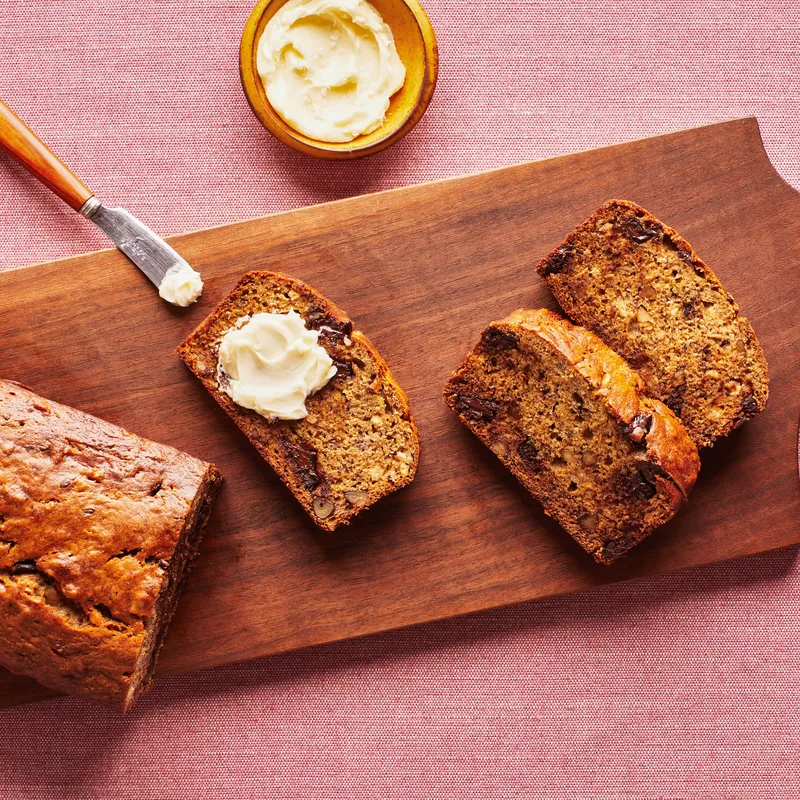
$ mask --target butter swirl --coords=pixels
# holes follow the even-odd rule
[[[235,403],[271,419],[297,420],[308,416],[305,401],[310,395],[324,387],[337,372],[332,360],[318,341],[320,332],[306,328],[304,320],[295,310],[285,313],[257,313],[240,326],[229,330],[222,339],[219,352],[219,371],[228,379],[220,381],[220,388],[228,394]]]
[[[323,142],[347,142],[375,130],[383,123],[392,95],[401,89],[405,81],[406,71],[397,51],[392,31],[375,8],[366,0],[289,0],[268,23],[259,42],[257,53],[257,68],[271,106],[292,128],[309,137]]]

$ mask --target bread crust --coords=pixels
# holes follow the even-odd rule
[[[768,369],[765,356],[750,322],[740,314],[738,306],[710,268],[679,233],[637,204],[624,200],[609,200],[565,238],[561,244],[537,264],[536,271],[545,281],[566,313],[574,322],[591,330],[639,371],[646,384],[648,393],[669,405],[682,420],[697,447],[709,446],[764,410],[768,397]],[[646,330],[652,321],[647,311],[651,302],[660,303],[662,290],[642,300],[647,322],[633,323],[638,331],[633,336],[613,305],[601,313],[594,305],[597,294],[621,285],[618,277],[621,261],[635,264],[643,271],[654,263],[667,263],[686,271],[686,276],[702,285],[705,296],[719,302],[730,317],[734,332],[730,346],[744,353],[743,363],[729,364],[722,355],[707,359],[694,368],[693,383],[701,386],[706,377],[717,371],[719,386],[733,385],[729,399],[740,398],[722,413],[718,404],[700,396],[698,389],[685,391],[684,378],[673,374],[669,366],[652,359],[654,337],[661,329]],[[699,341],[705,332],[709,346],[714,344],[714,321],[705,319],[704,303],[698,301],[684,304],[684,314],[672,318],[672,330],[662,332],[675,337],[670,345],[674,353],[685,345],[677,329],[681,326],[690,326]],[[601,263],[605,245],[612,248],[614,269],[589,278],[575,275],[575,267]],[[679,365],[681,370],[689,368],[685,359]],[[671,292],[680,288],[673,279]]]
[[[488,337],[506,336],[518,339],[523,332],[534,334],[569,364],[570,368],[588,384],[602,401],[606,411],[619,425],[621,430],[637,448],[643,448],[640,456],[652,465],[651,473],[659,495],[667,500],[671,510],[667,517],[674,515],[685,502],[696,480],[700,465],[697,450],[679,420],[664,404],[645,395],[643,382],[624,360],[609,348],[594,334],[545,309],[517,311],[488,327],[474,351],[451,377],[445,387],[445,401],[483,442],[497,453],[505,465],[545,506],[546,512],[555,517],[564,528],[601,563],[610,563],[648,535],[653,528],[645,526],[635,531],[619,531],[614,540],[590,543],[575,516],[545,496],[541,480],[516,459],[508,456],[505,445],[499,452],[495,446],[496,431],[459,407],[459,396],[472,381],[476,365],[470,358],[485,349]],[[516,440],[524,439],[525,433],[519,429]]]
[[[353,324],[344,311],[304,282],[281,273],[254,271],[246,274],[210,315],[177,349],[180,357],[247,437],[294,495],[318,527],[330,532],[350,523],[353,518],[382,498],[413,481],[419,458],[419,436],[404,392],[392,375],[387,364],[366,336],[353,328]],[[217,369],[219,346],[222,338],[244,315],[265,312],[285,313],[293,309],[300,314],[308,326],[321,331],[320,342],[337,365],[337,373],[325,387],[307,399],[308,417],[301,420],[269,420],[237,404],[220,388]],[[338,463],[329,443],[333,439],[345,439],[340,420],[352,414],[355,398],[346,396],[365,369],[373,370],[367,394],[385,399],[387,428],[399,431],[398,438],[404,441],[403,449],[385,459],[391,479],[355,482],[350,491],[360,498],[356,505],[344,499],[330,488],[346,469]],[[366,460],[355,469],[375,469],[379,466]],[[322,424],[327,420],[334,425],[323,431]],[[376,433],[372,443],[382,438]]]
[[[646,453],[649,460],[663,468],[674,482],[679,492],[673,500],[676,512],[694,486],[700,467],[698,452],[676,415],[661,402],[646,396],[644,383],[639,375],[615,352],[605,345],[599,337],[584,328],[574,325],[559,315],[546,309],[535,311],[517,311],[502,321],[512,326],[516,324],[535,332],[568,360],[575,370],[597,389],[597,393],[604,397],[608,410],[619,422],[629,428],[639,415],[652,415],[651,425],[646,437]]]
[[[197,545],[220,475],[216,468],[173,448],[143,439],[101,419],[43,398],[16,382],[0,380],[0,664],[13,672],[32,677],[53,689],[126,709],[149,683],[155,659],[193,550]]]

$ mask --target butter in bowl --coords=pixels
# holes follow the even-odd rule
[[[240,51],[240,73],[246,97],[257,118],[280,141],[306,154],[329,159],[356,158],[381,151],[404,136],[422,117],[433,95],[438,71],[438,57],[435,35],[424,9],[413,0],[263,0],[252,11],[244,30]]]

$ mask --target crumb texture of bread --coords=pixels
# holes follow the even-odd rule
[[[13,672],[31,677],[50,688],[126,710],[149,685],[159,649],[221,476],[213,466],[172,448],[143,439],[112,424],[44,398],[15,382],[0,380],[0,664]]]
[[[697,450],[676,416],[665,405],[645,395],[641,378],[595,335],[548,310],[520,310],[486,328],[479,342],[444,387],[445,402],[518,479],[575,540],[600,563],[611,563],[673,516],[684,503],[695,482],[700,466]]]
[[[320,528],[332,532],[386,495],[409,484],[415,476],[420,451],[419,438],[405,394],[393,378],[386,363],[366,337],[354,328],[346,314],[305,283],[283,274],[260,271],[247,273],[215,310],[178,348],[181,358],[262,455]],[[293,310],[300,314],[308,328],[320,331],[319,343],[333,360],[338,371],[326,386],[306,399],[307,417],[299,420],[270,420],[233,402],[220,383],[226,377],[217,371],[221,338],[238,323],[257,313],[287,313]]]
[[[749,321],[741,315],[735,301],[683,237],[642,208],[625,200],[610,200],[570,234],[561,245],[536,266],[569,318],[597,333],[604,342],[623,356],[644,379],[648,393],[670,407],[679,417],[698,447],[710,446],[765,408],[768,396],[768,375],[766,358]]]

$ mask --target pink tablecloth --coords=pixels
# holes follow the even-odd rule
[[[0,713],[0,798],[131,798],[476,798],[792,798],[800,796],[800,662],[800,568],[789,551],[291,655],[161,682],[127,719],[67,698]],[[648,0],[427,2],[441,46],[441,79],[431,109],[415,132],[389,152],[359,163],[326,164],[296,154],[271,140],[249,112],[237,82],[236,49],[249,4],[240,0],[71,0],[1,0],[0,5],[0,93],[100,195],[125,205],[161,232],[177,232],[412,182],[588,148],[744,115],[757,114],[770,156],[789,182],[800,187],[800,8],[794,0],[655,2]],[[100,247],[102,239],[7,160],[0,158],[0,264],[11,267]]]

